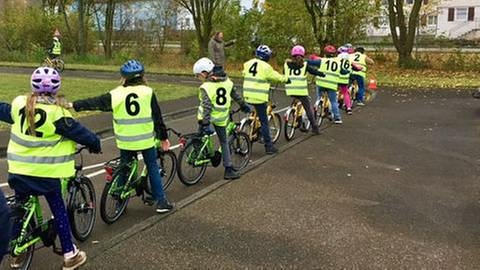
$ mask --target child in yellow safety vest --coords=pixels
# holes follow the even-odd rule
[[[292,58],[286,60],[284,67],[284,74],[290,79],[291,83],[285,85],[286,94],[299,100],[302,104],[306,112],[308,120],[311,124],[312,130],[314,134],[319,134],[319,128],[315,119],[314,111],[312,107],[308,90],[307,72],[315,76],[323,77],[326,75],[308,64],[304,59],[305,53],[305,47],[297,45],[292,48],[291,53]]]
[[[165,213],[170,211],[174,208],[173,204],[169,202],[164,191],[157,158],[156,138],[160,140],[162,149],[166,151],[170,146],[166,127],[163,121],[160,108],[152,88],[147,86],[144,76],[144,68],[143,64],[136,60],[129,60],[121,66],[120,72],[122,77],[122,84],[108,93],[100,96],[82,100],[75,101],[72,105],[76,111],[93,110],[112,111],[113,115],[113,125],[117,146],[120,150],[121,163],[128,163],[141,151],[147,169],[150,182],[152,189],[153,200],[148,197],[143,198],[146,204],[155,204],[156,213]],[[126,175],[122,173],[118,185],[123,185],[126,180]]]
[[[239,104],[242,111],[246,113],[250,112],[250,108],[237,93],[232,81],[226,75],[223,70],[219,70],[214,73],[214,64],[209,58],[201,58],[193,65],[193,72],[202,83],[199,94],[200,103],[197,116],[200,132],[208,134],[214,132],[210,130],[210,124],[213,124],[221,145],[222,150],[223,164],[225,168],[224,179],[229,180],[238,179],[241,175],[232,168],[231,154],[228,143],[226,127],[229,121],[231,102],[232,99]]]
[[[57,95],[61,85],[61,76],[54,68],[41,67],[32,72],[31,81],[32,92],[29,96],[22,95],[15,98],[11,104],[5,103],[0,103],[0,120],[11,124],[11,132],[7,152],[8,172],[8,184],[15,192],[16,201],[24,202],[32,195],[44,195],[54,217],[55,229],[59,237],[64,257],[63,270],[75,269],[86,262],[86,254],[78,249],[72,242],[71,229],[61,190],[61,178],[67,178],[74,175],[74,155],[76,143],[86,145],[92,152],[97,153],[101,152],[100,141],[96,135],[83,126],[71,116],[63,99]],[[13,270],[22,267],[25,256],[12,257],[10,265]],[[12,236],[16,238],[21,231],[20,224],[13,224]]]

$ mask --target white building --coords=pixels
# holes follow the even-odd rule
[[[438,37],[442,36],[452,39],[480,39],[480,0],[423,0],[425,5],[420,13],[419,20],[419,27],[418,32],[422,35],[430,35]],[[367,27],[367,35],[370,37],[385,37],[390,35],[389,21],[388,19],[386,2],[385,0],[381,10],[382,15],[377,18],[372,25]],[[414,0],[405,0],[405,9],[411,8]]]

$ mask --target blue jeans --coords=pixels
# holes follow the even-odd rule
[[[158,202],[166,200],[165,193],[163,189],[162,180],[160,173],[160,168],[157,162],[157,149],[154,147],[148,148],[150,149],[141,150],[145,165],[147,167],[148,177],[149,178],[152,190],[152,194],[155,201]],[[137,154],[137,151],[122,150],[121,148],[120,152],[121,162],[124,163],[130,162]],[[125,174],[122,174],[124,178],[120,179],[120,184],[125,183]]]
[[[259,118],[261,125],[260,131],[263,138],[264,144],[265,142],[265,147],[268,148],[272,147],[273,145],[271,137],[270,130],[268,122],[267,107],[268,107],[267,103],[264,103],[260,104],[251,104],[249,105],[253,105]]]
[[[334,119],[337,120],[341,120],[340,110],[338,104],[337,93],[338,92],[330,89],[322,88],[319,86],[317,89],[317,99],[320,99],[324,91],[327,91],[328,97],[331,104],[333,115],[334,113]]]
[[[15,194],[16,200],[22,201],[26,201],[30,195],[41,196],[41,195],[45,196],[51,211],[54,217],[54,224],[60,240],[63,254],[70,252],[74,250],[71,233],[71,229],[64,201],[62,197],[60,179],[36,177],[14,174],[9,174],[8,179],[9,186],[15,190]],[[22,224],[14,224],[12,232],[12,237],[17,237],[21,230],[20,225]]]
[[[4,255],[8,252],[8,246],[10,239],[11,235],[9,234],[11,233],[10,210],[6,202],[6,200],[3,193],[0,188],[0,244],[0,265]]]
[[[356,99],[358,102],[362,102],[364,101],[365,85],[365,81],[363,77],[359,75],[355,74],[352,74],[351,77],[351,82],[355,81],[353,80],[357,81],[358,87],[358,92],[356,98]]]
[[[229,147],[226,129],[226,127],[223,127],[212,124],[216,132],[222,149],[222,153],[223,165],[225,167],[232,167],[231,155]],[[208,126],[208,134],[213,134],[213,130],[212,130],[211,126]],[[203,131],[201,130],[202,126],[199,126],[199,133]]]

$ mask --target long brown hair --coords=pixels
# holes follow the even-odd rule
[[[40,98],[41,103],[49,104],[53,104],[61,107],[67,109],[68,107],[68,103],[66,100],[64,95],[44,95],[36,93],[32,93],[28,95],[26,103],[25,111],[27,123],[30,125],[28,127],[30,135],[36,136],[35,116],[36,112],[35,111],[36,105]]]

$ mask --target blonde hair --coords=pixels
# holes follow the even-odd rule
[[[40,98],[42,103],[49,104],[53,104],[61,107],[67,110],[68,106],[68,102],[66,100],[64,95],[47,95],[35,93],[30,93],[27,97],[26,105],[25,109],[26,119],[29,125],[29,131],[31,136],[36,136],[35,116],[36,112],[35,111],[36,105]]]

